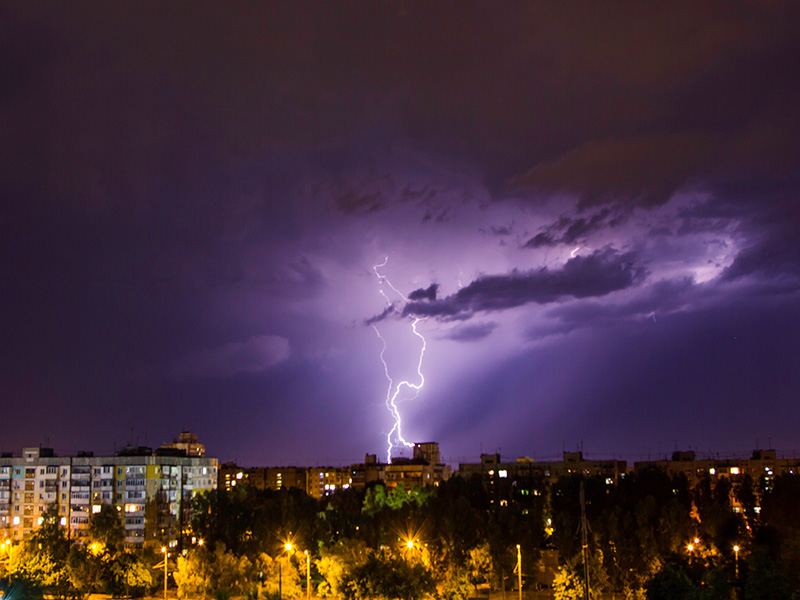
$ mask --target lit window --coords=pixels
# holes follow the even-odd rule
[[[737,475],[740,473],[740,469],[737,467],[732,467],[731,470],[731,474],[736,475]]]
[[[243,474],[244,473],[240,472],[236,474],[236,479],[241,480],[243,476]]]
[[[20,522],[20,517],[16,516],[14,516],[12,521],[13,525],[17,526]]]
[[[709,472],[711,475],[715,475],[716,474],[716,470],[715,468],[711,468],[709,471]]]
[[[37,523],[40,527],[42,525],[43,521],[43,517],[39,517],[37,521]]]
[[[101,505],[100,505],[97,504],[92,506],[92,513],[95,514],[100,512],[101,510]]]
[[[508,474],[507,470],[499,470],[498,472],[498,476],[501,478],[507,478]]]
[[[67,524],[67,519],[66,517],[62,517],[60,520],[60,525],[62,526],[66,526]]]

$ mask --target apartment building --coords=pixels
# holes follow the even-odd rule
[[[394,458],[391,464],[379,463],[375,454],[366,454],[364,462],[352,464],[348,467],[327,466],[323,467],[240,467],[233,463],[224,463],[220,466],[218,486],[222,489],[230,489],[247,484],[259,489],[297,488],[318,499],[338,490],[353,488],[362,490],[371,483],[379,482],[391,489],[402,483],[407,490],[414,486],[437,485],[451,476],[451,467],[442,464],[438,443],[432,442],[415,444],[413,458]]]
[[[102,504],[113,505],[122,515],[125,531],[125,542],[128,547],[163,546],[175,547],[181,544],[183,533],[188,524],[191,499],[197,493],[215,488],[217,480],[217,459],[189,456],[176,449],[125,448],[114,456],[96,457],[86,452],[67,457],[56,456],[52,449],[33,447],[23,449],[22,457],[0,457],[0,537],[19,539],[30,533],[41,524],[42,516],[50,505],[55,504],[68,536],[74,539],[87,535],[90,514],[101,511]]]
[[[220,489],[231,490],[237,486],[248,484],[257,489],[270,489],[275,490],[295,488],[306,491],[308,471],[305,467],[256,467],[242,468],[231,462],[220,464],[219,471],[219,480],[218,485]]]

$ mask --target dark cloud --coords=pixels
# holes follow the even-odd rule
[[[426,300],[433,301],[435,302],[439,286],[439,285],[433,282],[428,288],[424,289],[421,288],[413,291],[407,296],[410,301]]]
[[[394,315],[399,314],[396,307],[393,304],[388,306],[380,313],[370,318],[365,320],[365,325],[370,326],[382,321],[390,316]]]
[[[528,241],[525,245],[526,248],[537,249],[542,247],[555,246],[560,242],[556,239],[551,232],[540,232]]]
[[[606,207],[588,217],[574,217],[562,216],[554,223],[545,227],[543,231],[534,236],[525,244],[526,248],[536,249],[541,247],[554,246],[561,243],[566,244],[572,244],[583,240],[593,232],[607,228],[617,227],[626,222],[627,215]]]
[[[447,319],[466,316],[481,312],[500,311],[530,303],[543,304],[552,303],[567,297],[580,298],[604,296],[612,292],[628,288],[641,282],[646,276],[646,270],[640,266],[634,266],[636,256],[630,253],[621,254],[609,247],[584,257],[579,256],[568,260],[562,269],[556,271],[545,269],[523,272],[513,272],[507,275],[485,276],[474,281],[454,294],[435,302],[410,302],[403,309],[403,315],[430,316]]]

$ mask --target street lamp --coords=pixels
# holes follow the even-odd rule
[[[737,580],[738,578],[738,556],[740,549],[739,545],[735,545],[734,544],[733,549],[735,553],[735,576]]]
[[[167,563],[168,555],[166,547],[162,547],[160,552],[164,553],[164,600],[167,600],[167,586],[168,578]]]
[[[279,570],[279,600],[282,600],[282,563],[279,556],[278,560]],[[288,541],[284,544],[284,548],[287,553],[291,552],[293,547],[292,542]]]
[[[304,554],[306,558],[307,576],[307,600],[310,600],[311,596],[310,583],[310,556],[307,550],[305,549]]]
[[[517,554],[517,562],[516,569],[518,576],[519,600],[522,600],[522,573],[521,552],[521,548],[520,544],[516,544]]]

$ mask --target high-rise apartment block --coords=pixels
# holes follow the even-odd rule
[[[126,545],[130,547],[161,546],[178,547],[189,522],[191,499],[197,493],[216,488],[217,476],[217,459],[200,456],[187,456],[186,451],[176,448],[151,449],[142,447],[125,448],[113,456],[93,456],[91,452],[67,457],[56,456],[51,448],[23,448],[23,457],[0,457],[0,537],[20,539],[40,525],[44,512],[52,505],[56,506],[62,525],[71,539],[87,535],[90,515],[100,511],[103,504],[114,506],[120,513],[124,524]]]

